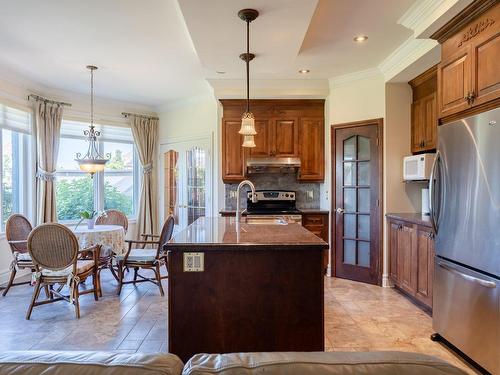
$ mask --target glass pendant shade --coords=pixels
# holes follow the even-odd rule
[[[253,114],[250,112],[245,112],[242,117],[242,122],[241,127],[238,133],[246,136],[252,135],[256,135],[257,133],[255,129],[255,120]]]
[[[244,137],[244,141],[242,145],[242,147],[246,147],[251,148],[256,147],[256,145],[254,139],[254,135],[245,135]]]
[[[80,160],[78,161],[80,170],[91,174],[91,175],[95,173],[101,172],[104,170],[105,166],[105,162],[103,162],[99,163],[94,160]]]

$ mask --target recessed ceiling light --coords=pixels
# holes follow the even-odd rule
[[[304,74],[306,74],[310,72],[310,70],[308,69],[303,69],[299,70],[299,73]]]
[[[217,74],[224,74],[227,72],[223,71],[216,71]]]
[[[361,35],[354,37],[354,41],[357,42],[363,42],[367,40],[369,38],[365,35]]]

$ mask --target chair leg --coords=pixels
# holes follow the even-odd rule
[[[51,284],[49,287],[49,298],[50,300],[54,299],[54,295],[53,290],[54,285]]]
[[[79,297],[79,283],[77,283],[74,288],[73,292],[73,296],[75,308],[76,318],[78,319],[80,318],[80,314]]]
[[[156,269],[155,273],[158,286],[159,287],[161,296],[164,296],[164,292],[161,281],[160,265],[158,262],[156,265]]]
[[[134,267],[134,274],[133,278],[134,282],[137,281],[138,273],[139,268],[138,267]]]
[[[95,301],[98,301],[99,297],[100,289],[100,277],[97,269],[96,267],[93,273],[93,285],[94,293],[93,291]],[[102,297],[102,292],[101,295]]]
[[[112,275],[115,279],[116,281],[120,281],[119,280],[118,276],[113,266],[113,263],[112,258],[109,263],[109,268]]]
[[[117,294],[120,295],[121,293],[122,288],[123,284],[123,263],[124,262],[120,261],[118,263],[118,275],[119,281],[118,279],[119,286],[118,284]]]
[[[51,299],[50,296],[49,286],[47,285],[44,286],[44,291],[47,299]]]
[[[38,279],[35,286],[33,293],[32,299],[26,315],[26,320],[29,320],[31,316],[33,308],[38,297],[40,291],[41,283],[41,279]]]
[[[3,291],[2,295],[5,296],[7,296],[6,295],[13,284],[15,277],[15,276],[17,272],[15,268],[13,268],[11,272],[10,278],[5,290]]]

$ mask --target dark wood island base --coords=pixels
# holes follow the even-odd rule
[[[216,353],[270,351],[324,351],[324,305],[322,255],[327,244],[298,224],[281,225],[269,224],[247,224],[242,220],[238,237],[234,218],[201,218],[184,231],[175,236],[167,246],[169,266],[168,305],[169,321],[168,336],[169,352],[178,355],[184,362],[196,353]],[[184,271],[185,253],[203,253],[203,272]]]

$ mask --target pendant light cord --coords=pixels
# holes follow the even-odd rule
[[[93,71],[95,70],[91,69],[91,127],[93,127],[94,111],[94,88]]]
[[[249,27],[250,21],[248,20],[246,21],[247,25],[247,46],[246,65],[246,69],[247,97],[247,101],[246,112],[248,113],[250,112],[249,95],[249,61],[250,63],[249,54]]]

